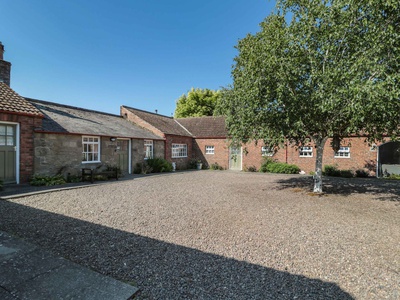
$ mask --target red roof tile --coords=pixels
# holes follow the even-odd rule
[[[12,113],[17,114],[24,114],[36,116],[42,116],[42,113],[35,107],[21,96],[11,89],[6,83],[0,82],[0,111]]]

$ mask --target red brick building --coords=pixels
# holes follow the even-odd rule
[[[41,126],[43,115],[37,109],[16,93],[5,83],[0,82],[0,179],[5,183],[14,183],[27,182],[33,173],[34,167],[34,130]]]
[[[226,129],[224,117],[213,117],[173,118],[122,106],[121,113],[126,119],[165,137],[165,158],[170,161],[176,162],[180,168],[185,168],[192,159],[200,160],[208,167],[213,164],[217,164],[225,169],[244,170],[251,168],[258,170],[265,159],[270,158],[282,162],[299,166],[307,175],[315,170],[315,164],[316,150],[313,144],[309,144],[302,147],[287,144],[282,148],[272,152],[260,141],[247,144],[238,149],[230,147]],[[350,137],[343,140],[339,151],[335,153],[332,148],[330,139],[326,141],[323,157],[323,165],[333,165],[342,170],[363,170],[374,176],[377,170],[380,176],[386,171],[395,174],[400,174],[400,142],[389,142],[377,145],[370,145],[365,141],[365,137]],[[184,156],[179,158],[172,156],[174,144],[184,144],[185,149]]]

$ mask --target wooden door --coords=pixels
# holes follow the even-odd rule
[[[129,141],[127,140],[117,140],[117,146],[118,162],[118,166],[123,174],[128,174],[129,172],[129,154],[128,149]]]
[[[0,124],[0,179],[5,183],[12,183],[16,182],[16,126],[12,125]]]

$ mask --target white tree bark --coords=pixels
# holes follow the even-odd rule
[[[325,144],[327,140],[326,136],[325,138],[319,138],[315,140],[316,150],[316,161],[315,168],[314,183],[314,187],[313,191],[316,193],[322,193],[323,191],[322,186],[322,170],[323,164],[322,166],[323,158],[323,153]]]

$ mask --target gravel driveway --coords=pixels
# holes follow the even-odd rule
[[[0,200],[0,230],[15,234],[82,265],[135,285],[141,289],[140,299],[400,299],[400,188],[398,182],[383,183],[376,180],[327,180],[328,196],[314,196],[307,192],[311,178],[305,177],[222,171],[197,171],[145,177],[102,185],[37,195],[6,201]]]

